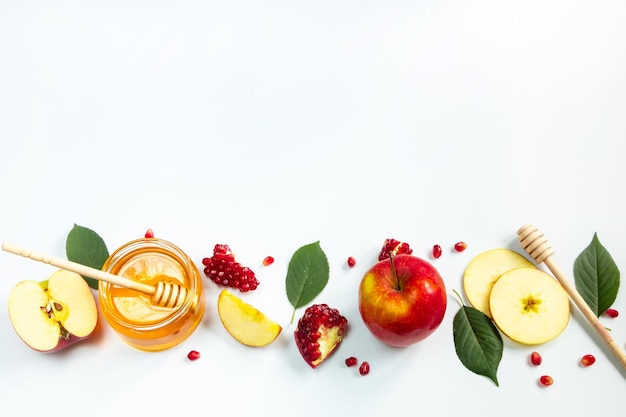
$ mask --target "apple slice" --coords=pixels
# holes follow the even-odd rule
[[[492,289],[490,297],[490,307],[494,322],[503,333],[513,340],[522,344],[533,345],[545,343],[557,337],[567,326],[570,316],[569,298],[566,292],[557,281],[544,271],[534,268],[518,268],[505,273],[497,280]]]
[[[504,273],[517,268],[524,267],[534,267],[534,264],[518,253],[512,250],[504,248],[496,248],[480,253],[471,260],[464,271],[463,282],[465,293],[471,305],[491,318],[489,302],[489,298],[493,285],[500,277]]]
[[[51,275],[48,280],[40,282],[26,280],[19,283],[11,291],[8,302],[8,310],[10,322],[18,335],[26,344],[35,350],[43,352],[56,352],[90,336],[96,327],[98,317],[95,299],[88,285],[79,274],[63,270],[58,270]]]
[[[220,292],[217,302],[218,314],[222,323],[227,331],[237,340],[241,343],[248,346],[259,347],[268,345],[276,339],[282,330],[282,327],[270,319],[264,314],[254,307],[244,302],[238,298],[225,289]]]

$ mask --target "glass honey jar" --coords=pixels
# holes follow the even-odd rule
[[[160,281],[166,281],[179,285],[187,291],[180,303],[174,307],[163,307],[152,302],[150,296],[131,289],[125,288],[102,281],[99,282],[99,302],[104,319],[128,345],[141,350],[158,351],[170,348],[184,341],[195,331],[202,319],[205,311],[205,300],[201,276],[198,269],[191,259],[177,246],[165,240],[156,238],[141,238],[124,244],[113,252],[102,267],[103,271],[150,285],[155,285]]]

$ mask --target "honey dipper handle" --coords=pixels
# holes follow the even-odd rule
[[[623,368],[626,369],[626,354],[612,337],[610,333],[606,329],[575,288],[558,266],[552,259],[554,252],[541,232],[537,229],[530,225],[526,225],[518,230],[519,241],[526,252],[538,263],[544,263],[552,273],[584,316],[588,322],[602,339]]]
[[[18,255],[72,272],[95,279],[107,282],[111,284],[131,289],[149,295],[153,295],[156,291],[154,287],[149,285],[138,282],[77,263],[59,258],[54,257],[9,243],[3,241],[2,249],[7,252]]]
[[[561,284],[572,300],[596,332],[602,339],[613,354],[625,370],[626,368],[626,354],[621,348],[595,314],[565,276],[553,260],[551,255],[544,260],[544,264],[546,265]]]

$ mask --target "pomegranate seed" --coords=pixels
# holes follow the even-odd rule
[[[365,361],[360,365],[359,370],[360,375],[366,375],[369,373],[370,369],[369,363],[366,361]]]
[[[532,352],[530,356],[530,360],[531,364],[537,366],[541,365],[542,361],[542,356],[537,352]]]
[[[594,364],[596,360],[594,356],[590,354],[585,354],[581,359],[581,364],[586,367],[590,366]]]
[[[438,258],[442,255],[442,249],[440,245],[436,244],[435,244],[432,249],[432,254],[433,258],[437,259]]]
[[[611,318],[615,318],[618,317],[619,313],[618,310],[610,308],[606,310],[605,315]]]
[[[357,363],[358,362],[356,357],[350,357],[345,360],[345,362],[346,366],[351,367],[356,365]]]
[[[193,350],[189,352],[187,356],[189,360],[194,361],[200,358],[200,353],[198,352],[199,351]]]
[[[466,242],[460,241],[456,243],[455,242],[454,247],[455,251],[460,252],[464,251],[467,247],[467,246]]]
[[[144,237],[147,238],[154,238],[154,233],[152,229],[150,227],[145,233]]]
[[[272,256],[268,256],[263,259],[262,263],[264,266],[268,266],[274,263],[274,258]]]
[[[547,375],[544,375],[539,378],[539,383],[544,386],[549,386],[553,384],[553,379],[552,377]]]
[[[347,265],[351,268],[355,266],[356,262],[355,258],[351,256],[347,258]]]

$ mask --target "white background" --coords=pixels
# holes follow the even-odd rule
[[[529,367],[526,356],[534,349],[507,341],[498,374],[500,386],[465,369],[454,353],[451,322],[459,306],[451,290],[461,290],[462,272],[473,255],[498,246],[520,250],[514,232],[527,222],[542,228],[556,251],[555,261],[571,277],[574,260],[596,232],[621,269],[626,269],[623,166],[626,129],[626,3],[619,1],[175,1],[0,1],[0,239],[63,257],[65,238],[74,223],[96,230],[111,250],[153,228],[157,236],[178,244],[199,264],[217,242],[229,244],[240,261],[254,269],[261,283],[257,291],[241,296],[284,326],[277,342],[260,350],[242,346],[225,332],[216,314],[215,299],[220,289],[206,278],[207,312],[199,329],[182,345],[161,353],[140,352],[123,344],[105,323],[91,340],[53,356],[34,352],[16,338],[7,316],[6,301],[13,286],[23,279],[45,280],[53,268],[8,254],[0,254],[0,406],[2,415],[212,415],[220,410],[227,415],[383,415],[402,414],[528,416],[529,410],[540,415],[621,413],[626,376],[575,310],[567,330],[556,340],[536,348],[545,358],[541,368]],[[387,348],[369,335],[357,312],[357,286],[364,272],[372,265],[385,237],[409,242],[418,256],[427,258],[434,243],[444,246],[442,258],[432,261],[444,278],[450,295],[446,317],[436,333],[420,344],[404,349]],[[314,371],[305,364],[295,346],[284,280],[289,259],[298,246],[319,240],[329,259],[332,271],[327,288],[315,299],[337,308],[349,319],[350,330],[336,354]],[[615,305],[624,314],[616,319],[601,318],[623,348],[626,341],[626,297],[621,290]],[[342,362],[349,355],[370,362],[372,372],[364,378]],[[594,367],[580,368],[578,358],[590,352],[598,358]],[[547,389],[536,385],[540,374],[552,374],[555,384]],[[452,253],[451,246],[461,239],[470,245],[464,253]],[[190,349],[201,351],[202,359],[190,363],[185,356]],[[271,267],[260,266],[266,254],[277,258]],[[353,270],[344,266],[348,255],[358,259]]]

